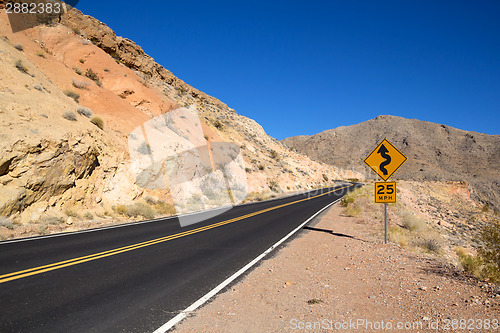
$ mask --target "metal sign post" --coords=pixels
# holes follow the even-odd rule
[[[385,209],[385,234],[384,241],[385,239],[385,244],[387,244],[387,203],[384,203]]]

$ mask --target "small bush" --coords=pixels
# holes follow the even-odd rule
[[[153,219],[156,215],[156,211],[150,206],[145,203],[142,203],[138,202],[127,206],[127,215],[131,217],[136,217],[141,216],[147,219]]]
[[[67,209],[66,211],[65,209],[65,214],[70,217],[79,217],[78,213],[75,212],[69,209]]]
[[[64,219],[54,216],[42,216],[44,217],[40,217],[40,218],[38,221],[39,224],[47,225],[48,224],[52,225],[56,225],[61,223],[64,222]]]
[[[307,304],[311,305],[316,304],[324,302],[320,299],[319,299],[314,298],[309,300],[308,299]]]
[[[351,204],[354,204],[355,200],[354,197],[347,195],[341,200],[340,205],[344,207],[348,207],[350,203]]]
[[[95,82],[98,86],[102,86],[102,84],[99,77],[96,72],[89,68],[84,75]]]
[[[424,221],[413,213],[411,212],[406,211],[401,214],[401,223],[402,227],[409,230],[413,232],[418,231],[425,229],[426,225],[425,221]]]
[[[79,59],[79,62],[83,64],[84,62],[85,64],[85,60],[83,59]]]
[[[258,168],[260,171],[263,171],[265,167],[263,165],[259,165]]]
[[[74,112],[70,111],[66,111],[63,115],[63,118],[71,121],[76,121],[77,119],[76,114]]]
[[[270,154],[271,158],[276,159],[277,159],[279,155],[278,154],[275,150],[271,150]]]
[[[104,71],[109,73],[110,71],[110,69],[108,68],[104,68]]]
[[[388,230],[388,240],[392,242],[398,244],[402,247],[406,247],[408,243],[407,238],[405,232],[407,233],[408,232],[399,227],[390,227]]]
[[[73,67],[73,71],[74,70],[76,74],[81,75],[82,75],[82,71],[81,69],[77,67]]]
[[[350,205],[344,209],[344,214],[351,217],[358,217],[361,215],[362,211],[361,207],[360,207],[356,205]]]
[[[80,89],[87,89],[89,85],[89,83],[87,82],[81,81],[77,81],[73,79],[72,81],[72,85],[77,88]]]
[[[127,206],[122,204],[120,204],[118,205],[113,207],[113,210],[117,213],[121,215],[127,215],[128,211]]]
[[[94,218],[93,214],[89,212],[86,212],[84,215],[84,217],[88,220],[90,220]]]
[[[176,214],[176,210],[174,205],[165,203],[166,202],[158,202],[154,207],[157,213],[161,215],[172,215]]]
[[[213,123],[215,128],[216,128],[220,130],[222,130],[224,126],[223,123],[218,120],[214,120],[216,121]]]
[[[2,226],[10,230],[12,230],[14,229],[14,225],[13,221],[9,218],[4,217],[0,217],[0,226]]]
[[[103,119],[97,116],[95,116],[90,119],[91,123],[95,125],[102,130],[104,129],[104,123]]]
[[[479,255],[484,263],[486,271],[490,277],[490,280],[496,282],[500,281],[500,221],[494,221],[489,225],[484,228],[481,233],[481,239],[485,245],[479,249]]]
[[[19,51],[24,51],[24,48],[22,44],[18,44],[14,45],[14,48],[18,50]]]
[[[88,108],[84,107],[80,107],[77,109],[77,113],[88,118],[90,118],[93,114],[92,110]]]
[[[325,174],[322,174],[323,179],[326,183],[327,182],[329,181],[329,177]]]
[[[36,52],[37,56],[38,56],[42,58],[46,58],[46,56],[44,52],[40,50],[38,52],[37,50],[37,54]]]
[[[28,69],[22,62],[22,60],[17,60],[15,63],[15,67],[20,71],[26,74],[29,74]]]
[[[79,101],[80,95],[77,93],[71,90],[66,90],[65,89],[64,94],[67,96],[73,99],[78,103]]]
[[[436,236],[432,236],[434,237],[423,238],[420,242],[420,246],[426,250],[430,252],[438,253],[441,251],[442,247],[442,243],[440,239]]]
[[[269,182],[268,180],[268,185],[271,190],[275,192],[278,192],[279,188],[278,182],[275,180],[270,180]]]

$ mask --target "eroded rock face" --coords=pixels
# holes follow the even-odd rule
[[[211,104],[215,106],[227,108],[227,105],[223,103],[219,100],[204,93],[192,87],[178,78],[162,66],[155,62],[153,58],[146,54],[141,47],[129,39],[117,36],[107,25],[92,17],[83,14],[75,9],[73,9],[61,17],[60,23],[68,27],[73,30],[77,30],[94,44],[99,47],[114,58],[128,67],[143,73],[147,76],[154,78],[179,89],[201,102]]]
[[[7,216],[20,212],[32,204],[39,201],[49,201],[52,197],[57,196],[74,187],[77,180],[90,177],[99,164],[99,151],[92,143],[92,139],[88,136],[75,139],[69,139],[58,141],[54,141],[43,139],[37,144],[33,145],[21,140],[15,143],[10,151],[4,152],[0,157],[1,164],[0,180],[3,186],[0,195],[0,215]]]

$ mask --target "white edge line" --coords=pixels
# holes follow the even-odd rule
[[[152,333],[164,333],[166,332],[185,318],[186,318],[187,314],[195,310],[206,302],[244,273],[257,263],[264,257],[292,236],[323,211],[339,201],[341,197],[321,209],[276,243],[228,278],[202,297],[188,307]]]
[[[237,205],[231,206],[224,206],[196,212],[192,212],[184,214],[168,216],[150,220],[126,223],[110,226],[70,232],[65,232],[54,234],[42,236],[36,236],[24,238],[2,241],[0,241],[0,245],[30,241],[38,240],[43,239],[50,238],[67,236],[77,234],[87,233],[106,230],[131,226],[155,222],[162,220],[166,220],[171,219],[192,215],[201,214],[215,210],[222,209],[229,207],[234,208],[232,207],[254,204],[286,198],[297,195],[305,194],[313,191],[317,191],[317,189],[305,192],[292,194],[287,196],[277,197],[266,200],[253,202],[249,202]],[[344,185],[342,184],[337,186]]]

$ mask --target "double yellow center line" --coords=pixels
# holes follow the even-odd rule
[[[47,272],[87,262],[111,256],[130,251],[157,244],[204,231],[245,219],[274,210],[326,195],[351,186],[353,185],[338,188],[318,195],[284,204],[265,209],[227,220],[206,226],[175,234],[147,241],[98,253],[58,262],[11,273],[0,275],[0,283],[4,283],[10,281]]]

